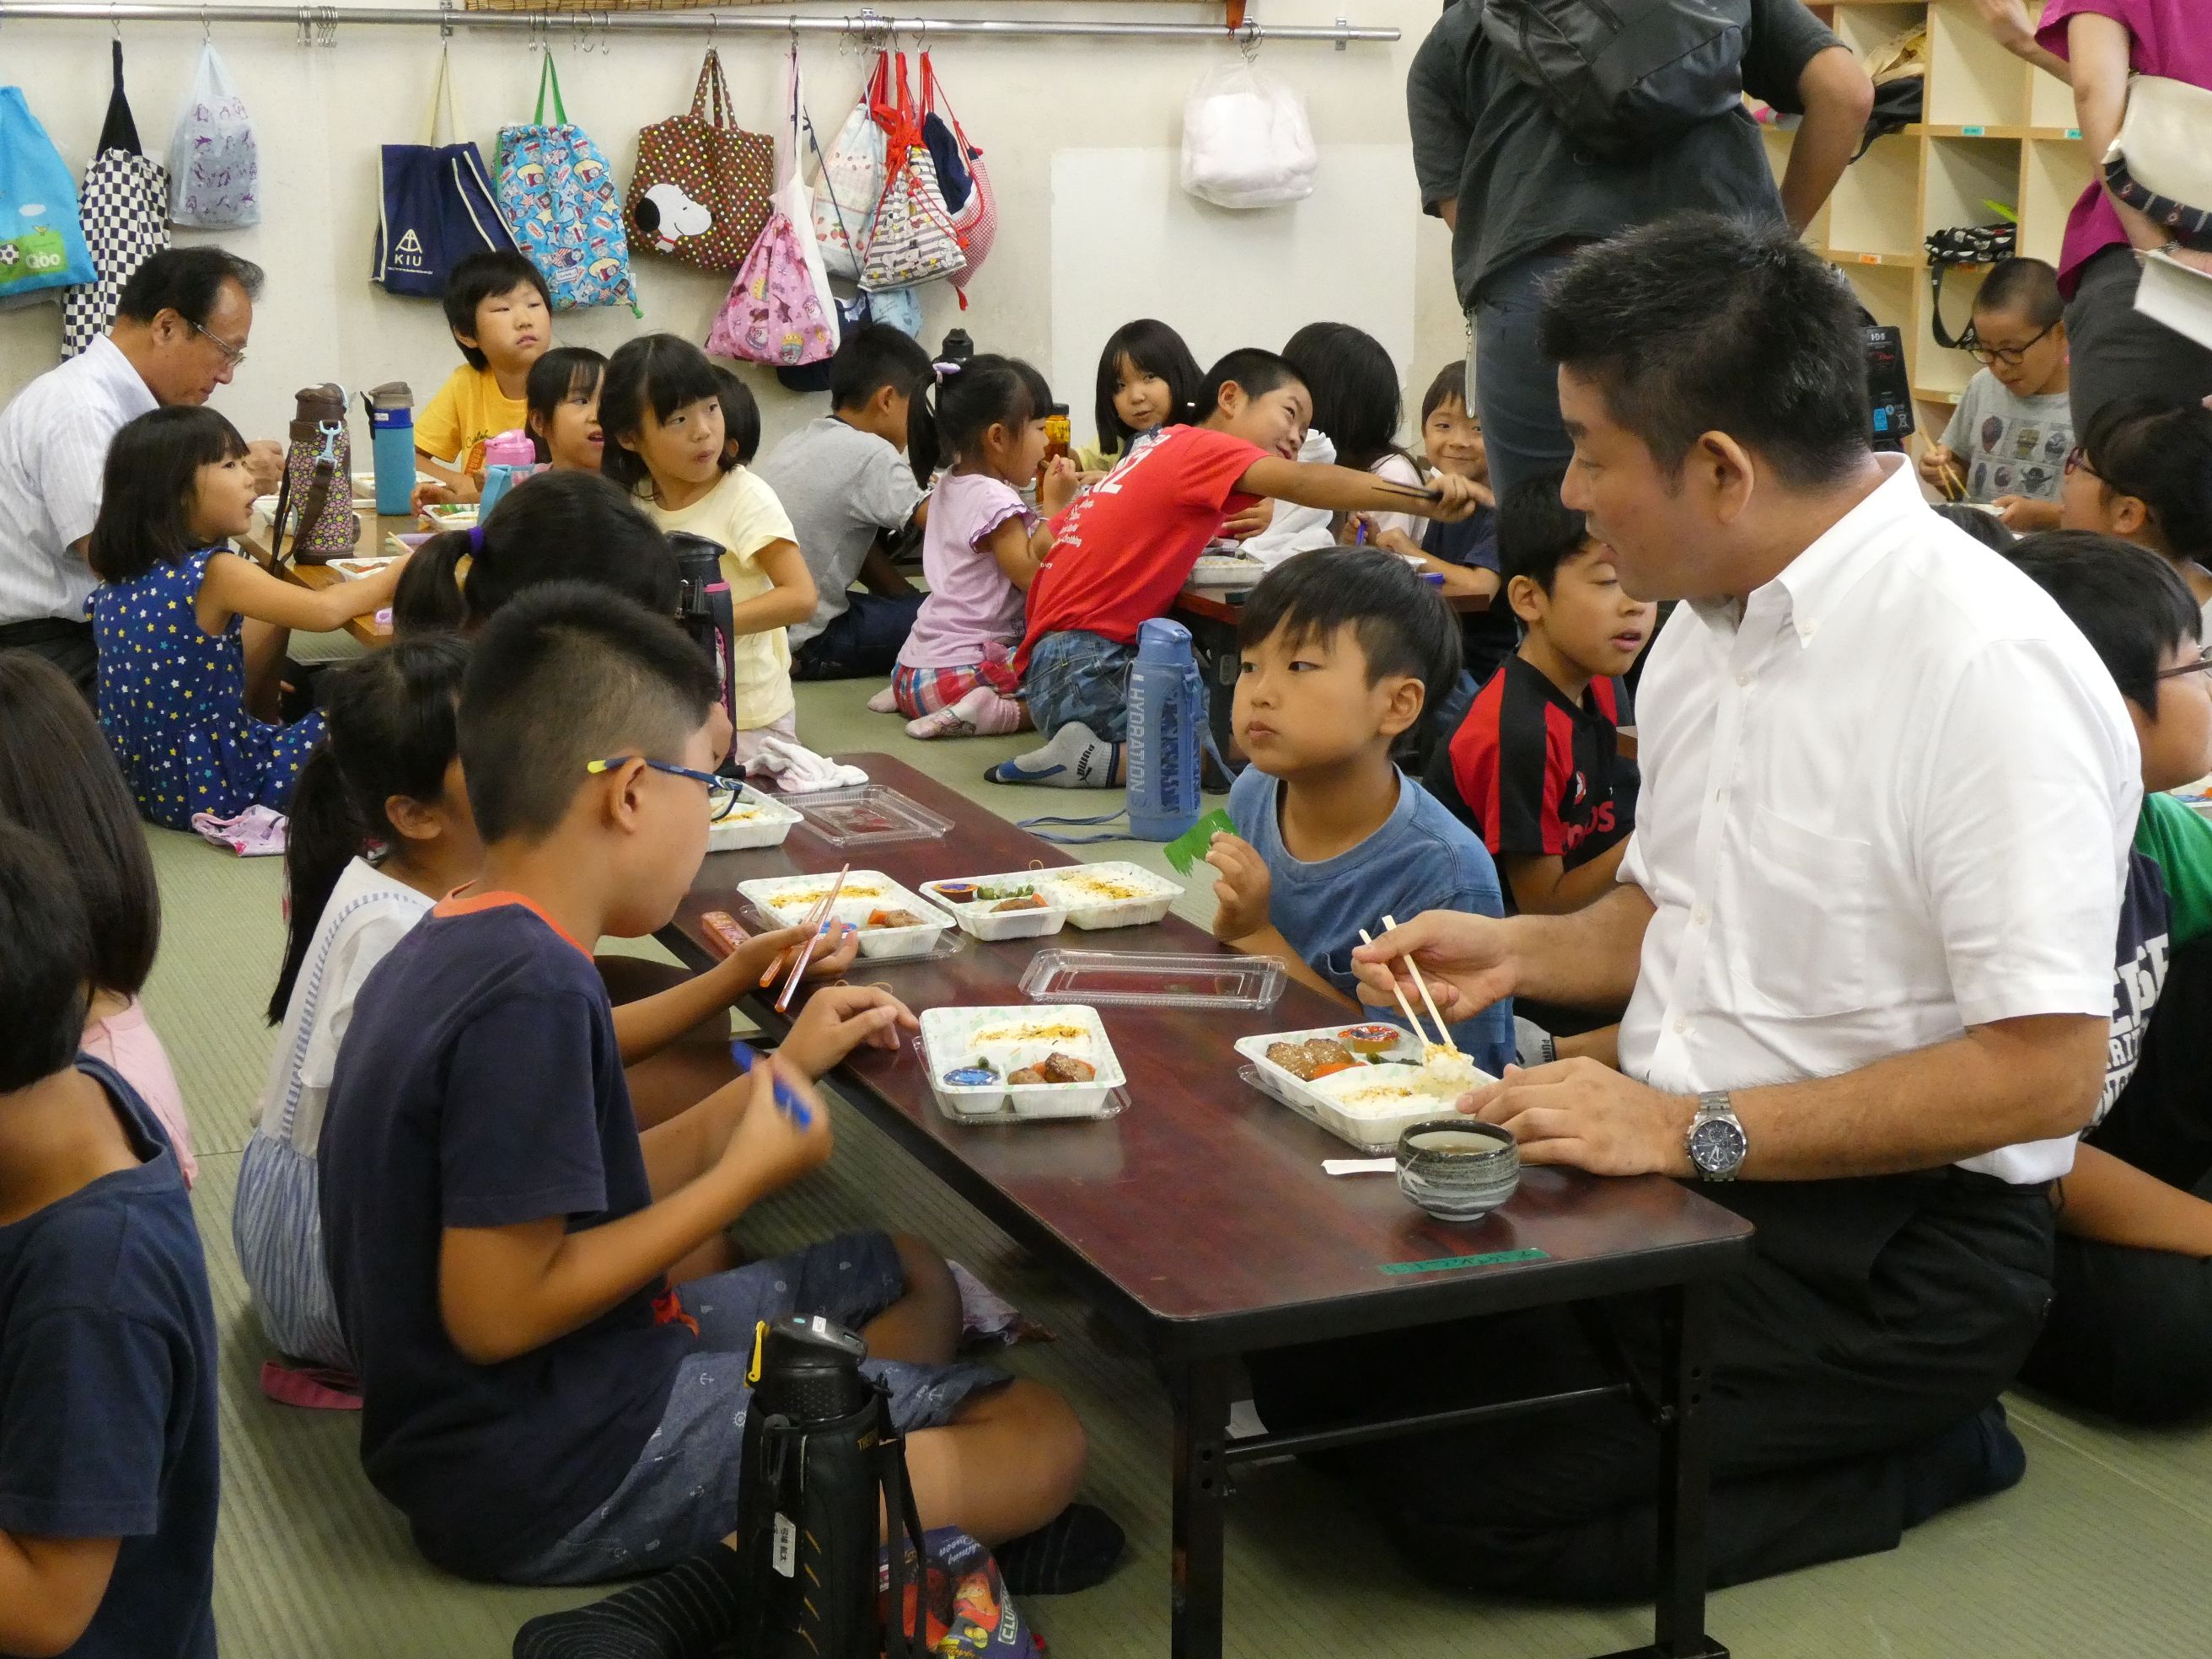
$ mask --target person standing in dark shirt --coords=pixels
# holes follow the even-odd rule
[[[1450,4],[1416,54],[1407,82],[1408,119],[1423,209],[1451,227],[1455,283],[1474,338],[1472,372],[1498,494],[1535,472],[1564,468],[1571,450],[1559,422],[1553,364],[1535,345],[1541,286],[1580,246],[1679,211],[1701,210],[1788,223],[1801,232],[1828,197],[1859,142],[1874,96],[1871,82],[1854,56],[1796,0],[1736,0],[1747,15],[1741,65],[1745,89],[1781,112],[1803,113],[1778,190],[1756,124],[1741,106],[1684,128],[1669,141],[1619,161],[1588,153],[1535,90],[1519,79],[1483,36],[1479,0]]]

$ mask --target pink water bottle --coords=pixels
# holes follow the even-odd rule
[[[496,434],[486,442],[484,452],[485,475],[479,504],[479,523],[487,517],[509,488],[537,470],[538,465],[535,443],[527,432],[518,429]]]

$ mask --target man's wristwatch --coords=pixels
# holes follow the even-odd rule
[[[1727,1091],[1711,1091],[1699,1095],[1697,1112],[1686,1133],[1686,1153],[1699,1178],[1712,1181],[1735,1180],[1748,1148],[1744,1127],[1733,1109]]]

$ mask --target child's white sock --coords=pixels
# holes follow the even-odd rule
[[[1020,730],[1026,717],[1022,703],[1006,697],[989,686],[978,686],[951,705],[907,724],[908,736],[923,740],[952,737],[1005,735]]]
[[[897,712],[897,701],[894,690],[887,685],[869,699],[866,707],[871,712],[887,714]]]
[[[1079,721],[1061,726],[1044,746],[988,769],[987,781],[1015,784],[1034,784],[1067,788],[1103,788],[1115,787],[1123,744],[1102,739]]]

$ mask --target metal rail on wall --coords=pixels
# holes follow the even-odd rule
[[[301,45],[334,46],[340,27],[432,27],[448,36],[457,28],[525,33],[549,45],[557,34],[570,34],[580,44],[619,33],[793,35],[825,34],[866,39],[892,34],[910,38],[1088,38],[1234,41],[1249,52],[1266,42],[1331,43],[1340,52],[1351,42],[1395,43],[1401,35],[1395,27],[1357,27],[1340,16],[1333,24],[1269,27],[1250,19],[1233,29],[1214,24],[1143,21],[924,18],[887,15],[866,8],[845,15],[765,15],[753,9],[736,15],[709,10],[633,11],[473,10],[453,5],[383,7],[174,3],[166,0],[117,0],[116,3],[86,3],[79,0],[0,0],[0,31],[13,23],[41,21],[198,25],[279,24],[296,27]]]

